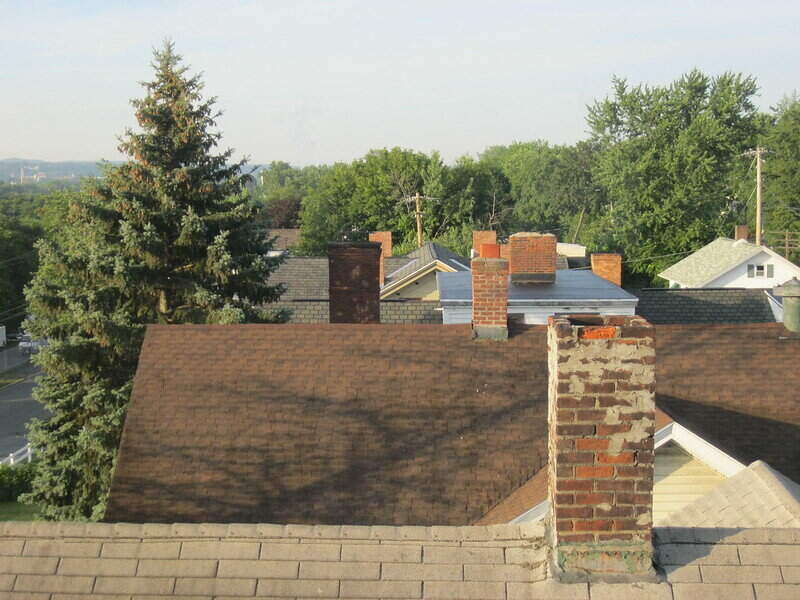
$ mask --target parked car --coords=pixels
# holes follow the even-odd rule
[[[21,334],[19,340],[19,351],[24,354],[33,354],[39,351],[39,350],[44,344],[43,340],[34,339],[28,334]]]

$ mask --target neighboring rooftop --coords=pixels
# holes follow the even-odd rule
[[[555,282],[547,284],[519,285],[509,282],[508,303],[532,301],[545,303],[550,302],[560,303],[577,300],[637,300],[635,296],[588,270],[557,270]],[[436,275],[439,281],[440,298],[441,302],[458,303],[462,302],[472,304],[472,279],[470,271],[456,273],[440,273]]]
[[[750,258],[760,254],[765,248],[751,243],[746,240],[733,240],[729,238],[718,238],[661,272],[659,276],[665,279],[678,282],[682,287],[698,288],[707,285],[723,274]]]
[[[633,291],[639,299],[635,312],[654,324],[685,323],[762,323],[775,322],[775,318],[770,306],[769,300],[764,289],[715,288],[701,288],[697,289],[685,288],[662,289],[654,288]]]
[[[119,521],[210,521],[464,525],[475,521],[537,473],[546,462],[547,378],[545,327],[513,327],[508,342],[499,344],[472,342],[470,326],[315,325],[149,326],[142,351],[106,516]],[[800,340],[775,323],[740,325],[661,325],[656,328],[657,403],[684,425],[747,465],[761,458],[792,479],[800,480],[800,402],[795,401],[800,382]]]
[[[403,257],[407,261],[402,265],[392,269],[388,263],[385,269],[386,275],[385,285],[388,286],[400,281],[437,261],[443,263],[456,271],[468,271],[470,266],[470,260],[460,256],[440,245],[432,242],[426,242],[423,246],[414,250]]]

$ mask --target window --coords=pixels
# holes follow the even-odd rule
[[[760,278],[774,278],[774,264],[761,265],[749,264],[747,266],[747,278],[753,278],[755,277]]]

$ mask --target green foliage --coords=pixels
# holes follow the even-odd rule
[[[8,465],[0,465],[0,502],[15,502],[20,495],[31,491],[32,482],[39,464],[35,461],[28,463],[24,463],[12,466]]]
[[[764,170],[765,186],[764,194],[765,200],[765,218],[767,232],[780,231],[800,232],[800,100],[791,96],[786,98],[776,107],[774,125],[765,137],[763,144],[771,152],[765,156]],[[780,246],[780,236],[766,235],[767,242],[775,242],[777,250]],[[797,253],[789,258],[800,258]]]
[[[283,161],[274,161],[258,173],[258,184],[254,196],[255,201],[263,206],[266,226],[274,228],[294,228],[299,226],[299,213],[302,201],[310,192],[318,186],[321,176],[328,168],[323,166],[310,166],[302,168],[296,168]]]
[[[668,86],[628,86],[625,80],[614,79],[614,97],[595,103],[589,109],[588,122],[592,132],[592,140],[600,149],[593,176],[605,188],[609,203],[608,210],[600,218],[600,227],[592,246],[609,250],[620,250],[633,265],[632,270],[651,277],[676,259],[672,257],[649,260],[638,259],[694,250],[718,236],[730,233],[738,217],[737,206],[743,199],[738,198],[734,174],[742,168],[741,153],[755,142],[764,121],[758,117],[752,99],[758,89],[754,78],[728,73],[712,78],[698,71],[693,71]]]
[[[230,164],[231,150],[211,155],[221,136],[213,131],[217,117],[212,100],[203,100],[200,76],[188,76],[169,42],[155,54],[155,80],[144,84],[146,97],[132,101],[140,129],[126,132],[119,148],[132,159],[118,166],[104,165],[105,178],[89,183],[82,194],[70,202],[59,236],[38,242],[40,265],[26,293],[32,316],[27,325],[33,335],[50,341],[34,360],[44,373],[34,393],[51,416],[30,426],[29,441],[38,449],[41,463],[30,492],[22,500],[40,505],[45,519],[96,519],[102,517],[141,343],[147,323],[233,323],[274,320],[283,316],[261,307],[279,297],[281,289],[267,282],[279,259],[267,258],[267,236],[258,227],[258,212],[243,192],[248,176],[242,174],[244,162]]]

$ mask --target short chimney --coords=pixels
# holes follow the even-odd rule
[[[344,242],[328,244],[329,270],[329,307],[331,323],[380,323],[379,281],[381,244],[373,242]]]
[[[548,333],[549,395],[548,417],[549,433],[549,495],[551,514],[549,535],[552,546],[552,569],[561,581],[654,581],[652,561],[652,503],[655,413],[654,328],[639,316],[557,315],[549,318]]]
[[[509,268],[512,283],[520,285],[548,283],[554,282],[556,277],[556,237],[552,234],[521,232],[509,237]]]
[[[622,280],[622,255],[614,253],[595,253],[591,255],[591,269],[594,274],[613,283],[618,286],[621,286]]]
[[[735,225],[735,240],[743,240],[747,241],[749,237],[749,227],[746,225]]]
[[[381,231],[379,232],[373,232],[369,234],[369,242],[376,242],[381,244],[379,283],[380,286],[383,286],[385,278],[385,259],[392,256],[392,231]]]
[[[481,246],[483,244],[493,244],[497,243],[496,232],[491,230],[472,231],[472,247],[476,255],[479,255]]]
[[[479,254],[480,258],[501,258],[500,253],[500,246],[497,244],[488,243],[484,243],[480,245],[480,250]]]
[[[775,294],[782,297],[783,315],[783,322],[786,329],[792,332],[800,332],[800,281],[796,278],[793,279],[774,289]]]
[[[508,319],[507,312],[508,290],[508,261],[498,258],[476,258],[471,260],[472,292],[472,317],[473,337],[480,339],[506,340],[508,336]]]

